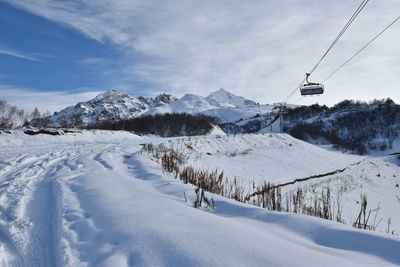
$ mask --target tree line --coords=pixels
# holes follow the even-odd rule
[[[26,126],[30,125],[30,121],[50,116],[50,112],[46,111],[42,115],[36,106],[33,111],[29,113],[24,110],[17,107],[8,103],[4,100],[0,98],[0,128],[5,129],[12,129],[21,126]]]
[[[193,115],[185,113],[167,113],[165,114],[159,114],[143,116],[130,119],[115,121],[104,121],[85,127],[88,129],[119,130],[133,131],[139,134],[152,134],[164,137],[182,136],[184,135],[191,136],[208,134],[216,123],[216,118],[204,115]]]

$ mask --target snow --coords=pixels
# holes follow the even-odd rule
[[[209,131],[208,135],[215,136],[223,136],[227,134],[217,125],[214,125],[210,132]]]
[[[272,112],[273,106],[271,105],[259,105],[261,106],[253,105],[255,106],[239,107],[231,107],[214,109],[206,110],[200,113],[207,115],[219,118],[220,123],[225,123],[241,121],[246,120],[252,118],[260,113],[260,111],[264,114]]]
[[[193,114],[201,112],[207,110],[222,107],[221,104],[214,100],[193,94],[185,94],[182,98],[175,101],[168,105],[164,105],[148,111],[143,114],[145,115],[161,113],[189,113]]]
[[[233,107],[243,107],[252,106],[256,105],[256,102],[246,99],[243,97],[235,95],[229,92],[222,88],[207,96],[208,99],[212,99],[218,102],[222,105],[229,105]]]
[[[243,134],[236,135],[178,138],[164,143],[166,147],[171,147],[187,156],[187,164],[202,169],[223,171],[224,175],[231,181],[236,180],[251,192],[253,181],[257,185],[267,182],[278,184],[290,182],[300,178],[323,174],[347,168],[345,172],[306,181],[287,186],[282,189],[283,194],[294,191],[299,187],[308,189],[307,198],[320,194],[321,190],[330,187],[332,191],[332,195],[340,197],[343,208],[343,219],[349,224],[355,221],[359,211],[360,195],[367,195],[368,201],[368,209],[380,208],[376,218],[377,230],[385,233],[389,217],[391,221],[391,229],[396,235],[400,234],[400,213],[394,211],[400,210],[400,188],[395,186],[400,183],[400,169],[396,164],[397,158],[384,159],[347,154],[334,150],[328,150],[302,141],[285,134]]]
[[[242,134],[238,135],[228,135],[220,137],[204,137],[178,138],[171,142],[166,142],[166,146],[171,146],[189,156],[188,164],[213,170],[218,169],[225,172],[226,177],[243,179],[252,182],[253,180],[259,183],[264,181],[268,181],[276,184],[290,181],[296,178],[325,173],[337,169],[343,168],[364,158],[360,156],[331,152],[294,138],[286,134]]]
[[[186,94],[182,98],[178,99],[168,94],[162,94],[154,98],[136,97],[113,90],[101,94],[89,101],[77,103],[75,106],[71,106],[64,109],[50,117],[51,125],[55,127],[66,126],[69,124],[76,126],[83,125],[89,125],[106,120],[112,120],[131,119],[138,116],[168,113],[184,113],[197,114],[199,113],[219,118],[221,123],[228,122],[232,122],[253,117],[260,112],[267,113],[271,112],[273,105],[262,105],[258,106],[254,101],[235,95],[223,89],[221,89],[205,97],[193,94]]]
[[[53,126],[63,126],[64,122],[68,122],[70,123],[75,121],[77,116],[82,118],[82,122],[74,124],[77,125],[85,124],[83,125],[93,124],[100,121],[112,119],[127,119],[135,117],[143,111],[148,108],[147,104],[132,96],[113,90],[100,94],[90,101],[77,103],[75,106],[70,106],[59,112],[54,113],[50,118]]]
[[[141,115],[170,113],[177,113],[202,114],[212,116],[218,118],[221,123],[234,122],[243,119],[247,119],[253,117],[261,112],[264,113],[268,113],[272,111],[274,105],[262,105],[258,106],[256,102],[233,94],[223,89],[220,89],[206,97],[193,94],[186,94],[181,98],[169,104],[150,109]]]
[[[114,90],[110,90],[99,95],[90,101],[78,103],[74,106],[67,107],[59,112],[56,112],[50,117],[51,125],[55,127],[65,126],[64,124],[69,123],[75,126],[95,124],[97,122],[108,120],[132,119],[145,111],[153,107],[164,105],[176,100],[176,98],[168,94],[161,94],[153,99],[153,98],[136,97]]]
[[[79,134],[68,134],[61,136],[51,136],[43,135],[29,136],[17,131],[10,135],[0,134],[0,145],[0,266],[11,266],[322,266],[394,266],[400,264],[400,242],[398,238],[376,232],[356,230],[348,226],[303,215],[272,212],[214,195],[216,209],[193,207],[194,187],[180,182],[162,171],[157,163],[140,151],[140,143],[163,142],[168,140],[154,137],[140,137],[127,132],[85,131]],[[269,152],[276,151],[280,148],[291,157],[287,142],[299,149],[306,149],[304,144],[281,135],[256,137],[254,144]],[[348,155],[337,156],[339,163],[356,158]],[[210,142],[217,144],[222,137],[209,136]],[[310,149],[306,152],[324,154],[320,148]],[[238,147],[246,147],[244,137]],[[258,141],[263,139],[267,144],[261,145]],[[204,145],[207,150],[213,145]],[[188,202],[182,197],[185,192]],[[333,152],[326,152],[333,157]]]
[[[341,202],[343,206],[343,217],[349,225],[355,221],[360,209],[360,195],[366,195],[368,203],[367,210],[380,208],[375,219],[375,213],[372,213],[369,223],[377,226],[376,231],[383,232],[387,232],[388,222],[390,218],[390,229],[397,237],[400,233],[400,213],[396,211],[400,210],[400,188],[395,185],[400,185],[400,168],[379,158],[367,158],[359,164],[351,167],[346,172],[318,180],[303,184],[303,186],[311,188],[316,192],[320,192],[322,188],[329,186],[332,190],[332,194],[340,196]],[[291,190],[289,186],[286,190]]]
[[[138,136],[129,132],[125,131],[113,131],[91,130],[77,131],[76,133],[72,133],[64,134],[59,136],[55,136],[44,134],[35,135],[33,136],[24,134],[24,129],[14,130],[9,131],[13,134],[4,134],[4,133],[0,135],[0,145],[3,151],[7,149],[13,150],[12,149],[19,146],[19,150],[26,146],[30,147],[34,146],[39,148],[45,146],[49,144],[53,144],[55,145],[61,143],[77,144],[98,143],[106,143],[111,141],[115,141],[127,139],[137,139]]]
[[[178,113],[201,114],[212,116],[218,118],[220,123],[228,123],[248,120],[259,114],[267,114],[273,111],[274,105],[264,104],[258,104],[254,101],[245,98],[231,93],[224,89],[220,89],[205,97],[193,94],[186,94],[180,99],[168,94],[161,94],[154,98],[136,97],[113,90],[101,94],[89,101],[78,103],[74,106],[67,107],[59,112],[55,112],[54,115],[50,116],[51,126],[56,127],[64,126],[66,127],[70,126],[91,125],[106,120],[112,120],[131,119],[139,116],[170,113]],[[292,104],[287,107],[294,107]]]

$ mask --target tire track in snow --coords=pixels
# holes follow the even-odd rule
[[[4,232],[1,228],[0,230],[0,266],[7,267],[20,267],[24,266],[23,262],[23,258],[13,243]]]
[[[60,239],[59,235],[60,221],[60,202],[58,198],[57,180],[47,175],[43,180],[38,183],[32,199],[28,206],[29,211],[28,216],[33,223],[29,239],[31,241],[28,245],[25,256],[33,265],[46,267],[61,266],[60,251]]]
[[[8,155],[0,155],[12,167],[0,173],[0,266],[61,266],[61,259],[59,246],[60,222],[61,218],[59,207],[60,192],[57,191],[58,183],[57,179],[62,173],[69,172],[73,166],[70,162],[82,152],[91,149],[71,146],[58,148],[56,152],[52,147],[51,152],[43,150],[38,153],[34,150],[29,156],[16,154],[11,158],[7,158]]]
[[[3,239],[7,240],[7,244],[13,244],[13,246],[8,245],[9,254],[0,255],[2,258],[0,261],[6,262],[11,258],[17,258],[19,263],[23,263],[24,266],[32,266],[36,265],[26,258],[27,251],[31,242],[36,242],[29,237],[31,232],[35,226],[35,222],[30,217],[28,208],[37,191],[37,186],[46,174],[46,170],[59,161],[58,154],[50,153],[46,155],[40,155],[25,158],[23,161],[17,160],[12,162],[14,165],[12,169],[1,175],[0,192],[0,225],[3,229]]]
[[[84,157],[93,153],[93,151],[103,147],[94,146],[80,147],[71,146],[59,153],[57,164],[53,164],[51,168],[48,168],[42,179],[37,185],[33,199],[29,205],[30,214],[28,215],[34,224],[29,238],[31,241],[28,247],[25,257],[31,261],[36,263],[32,266],[47,266],[51,267],[64,265],[65,255],[61,243],[62,236],[64,231],[64,205],[63,200],[62,181],[70,179],[70,177],[75,175],[74,171],[79,169],[79,161]]]

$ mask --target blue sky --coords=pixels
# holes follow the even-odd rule
[[[135,95],[153,96],[162,92],[167,92],[180,96],[186,93],[205,95],[222,87],[236,94],[265,103],[281,102],[293,90],[319,58],[361,1],[357,0],[339,0],[335,1],[305,0],[266,1],[262,0],[236,1],[153,0],[149,1],[129,0],[99,0],[95,1],[75,0],[0,0],[0,97],[29,110],[35,106],[52,111],[89,99],[105,90],[116,89]],[[297,94],[288,101],[300,104],[321,103],[331,105],[345,98],[367,100],[390,97],[400,103],[399,77],[400,69],[400,23],[397,23],[347,66],[326,82],[326,94],[317,98],[300,98]],[[371,1],[310,79],[317,82],[322,79],[399,15],[400,4],[398,0]]]
[[[4,36],[1,40],[0,49],[0,71],[3,76],[1,82],[19,87],[32,87],[36,89],[47,91],[62,90],[77,90],[81,85],[92,86],[96,85],[93,80],[102,79],[79,62],[81,59],[101,56],[108,57],[114,57],[114,51],[108,47],[77,32],[68,28],[62,27],[50,21],[16,8],[5,3],[0,3],[0,30]]]

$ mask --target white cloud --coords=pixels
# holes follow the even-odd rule
[[[91,58],[84,58],[78,61],[81,63],[86,64],[103,64],[112,63],[107,58],[93,57]]]
[[[116,47],[124,54],[118,65],[118,72],[124,74],[115,81],[116,85],[133,85],[134,81],[154,83],[154,87],[169,88],[177,95],[190,92],[204,95],[218,88],[223,87],[235,93],[264,102],[282,101],[304,77],[304,73],[310,70],[357,7],[360,1],[309,1],[291,0],[275,1],[253,0],[248,1],[214,0],[197,1],[193,0],[146,1],[134,0],[101,0],[93,1],[75,0],[67,1],[45,0],[5,0],[5,1],[68,27],[74,28],[88,37]],[[326,83],[326,94],[317,98],[305,98],[299,103],[311,103],[317,100],[322,103],[332,104],[346,98],[363,99],[390,97],[400,102],[399,80],[397,75],[400,71],[398,47],[400,40],[400,27],[398,23]],[[316,71],[311,80],[320,81],[397,16],[400,5],[398,0],[371,1]]]
[[[80,92],[76,92],[72,93],[67,91],[52,91],[46,92],[40,91],[36,91],[29,88],[18,88],[13,86],[7,85],[0,85],[0,90],[1,94],[0,98],[5,100],[12,105],[15,105],[26,110],[26,111],[31,112],[37,106],[41,112],[48,110],[51,112],[58,111],[68,106],[74,105],[78,102],[86,101],[93,98],[103,92],[99,91],[85,91],[89,89],[82,88]]]
[[[20,58],[34,61],[38,61],[40,59],[35,58],[35,57],[18,52],[13,50],[0,48],[0,54],[3,54]]]

